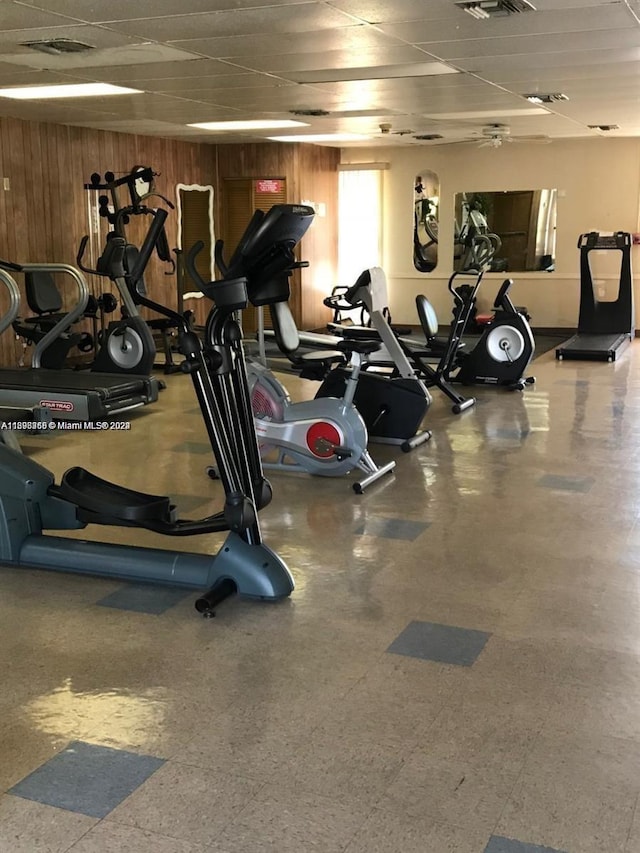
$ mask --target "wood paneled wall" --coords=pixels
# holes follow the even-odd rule
[[[155,187],[175,204],[175,187],[177,183],[212,183],[214,159],[211,146],[156,138],[1,118],[0,123],[0,178],[9,179],[11,189],[4,191],[0,179],[0,257],[21,262],[57,262],[75,265],[80,239],[88,231],[87,192],[82,188],[93,172],[113,171],[117,174],[124,173],[139,164],[152,166],[159,174]],[[164,275],[164,266],[153,260],[146,279],[150,297],[175,307],[176,301],[175,277]],[[0,364],[15,365],[18,347],[9,331],[0,341]],[[167,221],[167,236],[171,247],[176,246],[177,232],[176,216],[172,214]],[[108,288],[108,281],[96,278],[89,283],[96,294]],[[22,313],[29,313],[26,304]]]
[[[299,321],[303,329],[323,328],[331,317],[331,312],[323,304],[322,299],[329,295],[337,282],[338,214],[338,165],[340,161],[340,149],[303,145],[298,145],[299,194],[298,201],[303,200],[311,201],[320,206],[317,214],[301,245],[301,257],[310,262],[310,267],[301,271],[301,293]]]
[[[221,179],[233,177],[286,177],[289,201],[312,200],[326,205],[326,217],[317,217],[302,244],[300,256],[310,262],[310,268],[304,272],[302,297],[299,277],[294,289],[293,309],[305,328],[320,326],[326,317],[321,297],[330,291],[336,267],[337,239],[337,174],[339,150],[273,143],[217,146],[65,126],[0,118],[0,257],[21,262],[47,261],[74,264],[80,240],[88,229],[87,194],[83,187],[93,172],[113,171],[119,175],[139,164],[152,166],[159,174],[155,188],[175,204],[176,183],[213,185],[215,196],[215,237],[222,236]],[[174,307],[176,303],[176,279],[164,275],[164,267],[154,260],[145,279],[151,298]],[[0,342],[0,365],[15,365],[18,349],[12,335],[7,331]],[[167,233],[170,247],[177,245],[177,219],[174,213],[167,221]],[[107,288],[105,280],[91,281],[92,289],[97,293]],[[206,313],[206,305],[199,305],[198,318]],[[3,190],[3,177],[10,181],[10,190]],[[313,288],[320,288],[317,299]],[[0,309],[7,305],[2,299]]]

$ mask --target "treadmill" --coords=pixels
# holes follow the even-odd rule
[[[155,377],[66,370],[53,370],[40,367],[42,353],[60,335],[83,315],[89,299],[89,289],[85,279],[75,268],[65,264],[30,264],[20,265],[0,260],[0,279],[9,292],[10,309],[0,323],[0,334],[10,326],[19,311],[20,291],[8,271],[61,273],[71,277],[77,286],[78,300],[71,310],[60,319],[35,346],[30,368],[0,368],[0,406],[34,409],[43,408],[49,410],[53,419],[68,421],[97,421],[142,407],[157,400],[160,386]]]
[[[580,308],[578,329],[575,335],[556,349],[556,359],[597,360],[613,362],[635,336],[633,288],[631,261],[631,233],[619,231],[609,235],[592,232],[580,235],[578,246],[580,253]],[[589,255],[594,251],[619,251],[621,255],[619,289],[617,299],[609,301],[600,301],[596,299]]]

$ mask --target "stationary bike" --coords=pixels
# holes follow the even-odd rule
[[[353,485],[354,492],[361,494],[367,486],[393,470],[395,462],[378,467],[367,450],[368,436],[365,423],[353,404],[363,359],[380,346],[378,341],[339,342],[335,349],[316,360],[324,364],[350,361],[349,379],[344,396],[340,399],[331,398],[293,403],[284,387],[268,369],[258,364],[249,364],[247,370],[255,428],[263,459],[263,467],[288,471],[302,470],[319,476],[339,476],[357,468],[367,475]],[[228,265],[223,259],[223,241],[218,241],[215,254],[217,263],[225,278],[247,277],[249,298],[255,306],[285,303],[289,295],[289,275],[297,265],[293,251],[313,220],[314,209],[300,205],[276,205],[267,212],[256,210]],[[192,266],[188,270],[200,288],[203,283],[198,272]],[[278,458],[273,463],[263,457],[274,449]],[[209,469],[210,477],[216,472]]]
[[[379,343],[362,341],[350,347],[350,356],[345,392],[341,399],[327,397],[293,403],[283,384],[266,368],[259,364],[249,364],[248,375],[254,421],[264,468],[288,471],[302,470],[314,475],[327,476],[339,476],[357,468],[367,475],[353,484],[354,491],[361,495],[366,487],[394,469],[395,461],[378,467],[367,450],[368,436],[366,425],[353,403],[363,360],[366,355],[379,347]],[[269,461],[266,457],[274,449],[278,455],[276,461]]]
[[[469,352],[459,352],[458,357],[459,370],[455,376],[455,380],[467,385],[476,385],[480,384],[502,386],[512,390],[523,390],[528,385],[535,383],[535,377],[524,375],[534,355],[535,343],[530,326],[525,316],[517,310],[508,294],[513,282],[510,278],[503,282],[494,302],[496,313],[494,321],[486,328],[475,347]],[[463,298],[454,291],[454,298]]]

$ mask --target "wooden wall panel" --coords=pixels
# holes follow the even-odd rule
[[[308,200],[326,204],[326,218],[317,217],[301,246],[300,257],[311,262],[301,291],[299,274],[294,278],[292,306],[306,329],[320,325],[323,315],[321,297],[330,291],[335,276],[337,236],[337,149],[275,143],[217,146],[65,126],[0,118],[0,257],[21,262],[49,261],[75,264],[79,242],[87,230],[87,194],[82,187],[93,172],[125,173],[135,165],[150,165],[160,174],[156,181],[156,189],[176,204],[175,191],[176,183],[214,185],[214,234],[224,237],[221,184],[223,178],[286,177],[288,202]],[[146,280],[151,299],[175,305],[175,278],[164,275],[164,266],[153,259]],[[0,341],[0,365],[13,365],[17,361],[14,337],[7,332]],[[177,245],[177,214],[171,213],[167,222],[167,234],[170,247]],[[89,282],[97,294],[106,288],[107,282],[102,279]],[[208,307],[203,299],[198,306],[198,321],[203,321]],[[2,190],[2,178],[10,179],[11,190]]]
[[[301,243],[301,258],[310,261],[310,267],[301,270],[300,316],[299,321],[302,329],[323,329],[332,316],[330,310],[323,305],[323,299],[330,294],[337,281],[338,213],[338,164],[340,160],[340,149],[305,145],[299,145],[300,200],[310,201],[318,206],[315,219]]]
[[[155,187],[175,204],[175,187],[178,182],[212,184],[214,176],[214,159],[212,146],[58,125],[34,123],[2,118],[0,122],[0,178],[10,178],[10,191],[3,191],[0,179],[0,257],[21,262],[49,261],[75,264],[80,239],[88,231],[87,210],[87,194],[83,187],[93,172],[127,172],[136,164],[151,165],[159,174]],[[151,299],[175,305],[175,278],[164,275],[165,267],[154,259],[150,265],[147,284]],[[0,342],[0,365],[15,364],[15,342],[8,331]],[[177,222],[174,214],[167,220],[167,231],[170,247],[176,246]],[[89,283],[96,294],[108,288],[108,282],[97,278]],[[200,310],[204,315],[207,306],[201,305]]]

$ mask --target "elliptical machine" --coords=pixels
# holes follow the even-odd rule
[[[271,488],[262,471],[249,400],[240,328],[233,318],[233,312],[246,306],[246,279],[206,283],[203,293],[215,303],[208,316],[204,345],[182,316],[136,292],[135,287],[154,247],[167,213],[158,209],[143,245],[136,266],[127,278],[124,268],[125,239],[114,237],[113,264],[120,261],[122,277],[128,280],[134,301],[175,320],[180,330],[180,346],[185,359],[183,371],[191,376],[224,489],[225,499],[223,511],[199,520],[181,519],[168,497],[140,493],[96,477],[81,467],[71,468],[56,485],[53,474],[15,450],[0,444],[0,564],[147,581],[210,590],[195,603],[199,611],[211,616],[214,605],[235,591],[244,596],[273,600],[288,596],[295,586],[285,562],[263,543],[257,513],[271,501]],[[62,538],[44,534],[42,529],[79,530],[91,523],[112,526],[141,527],[170,537],[230,531],[217,555],[147,548]]]
[[[152,329],[163,335],[166,356],[166,335],[177,326],[171,318],[163,317],[147,321],[141,317],[126,280],[110,276],[120,295],[122,315],[120,319],[111,321],[101,335],[101,344],[91,368],[95,371],[150,374],[155,366],[156,349]],[[125,227],[133,217],[154,215],[154,209],[144,203],[152,198],[159,198],[168,208],[173,209],[173,204],[154,189],[154,179],[157,174],[149,167],[135,166],[130,172],[119,178],[112,172],[105,172],[104,179],[96,172],[84,187],[88,191],[101,193],[98,199],[99,217],[106,219],[113,229],[107,233],[105,248],[94,270],[83,262],[89,236],[83,237],[77,257],[78,266],[85,272],[95,275],[109,275],[110,241],[115,237],[126,238]],[[170,265],[167,275],[173,275],[176,266],[169,249],[164,227],[158,234],[155,251],[160,260]],[[124,272],[130,275],[135,268],[138,255],[138,248],[127,240],[124,261]],[[129,204],[121,205],[118,190],[125,186],[129,195]],[[144,295],[147,289],[142,278],[136,285],[137,292]],[[174,372],[180,368],[176,365],[170,365],[165,361],[165,373]]]
[[[339,399],[329,398],[293,403],[286,389],[270,370],[259,364],[249,363],[248,378],[256,430],[265,468],[290,472],[302,471],[321,476],[340,476],[358,468],[365,475],[352,485],[358,495],[370,485],[394,469],[395,461],[378,467],[367,450],[368,436],[364,421],[353,404],[363,360],[380,346],[376,341],[348,342],[342,341],[335,350],[307,359],[307,364],[325,370],[332,363],[349,361],[349,373],[344,394]],[[246,276],[250,300],[255,305],[269,305],[273,310],[289,298],[289,275],[300,263],[295,260],[294,250],[315,217],[313,209],[302,205],[276,205],[267,212],[256,210],[228,265],[223,258],[223,241],[217,241],[215,252],[217,266],[226,277]],[[192,264],[188,271],[202,290],[204,282]],[[273,313],[275,328],[279,330],[276,309]],[[268,457],[273,450],[277,459],[271,462]]]

